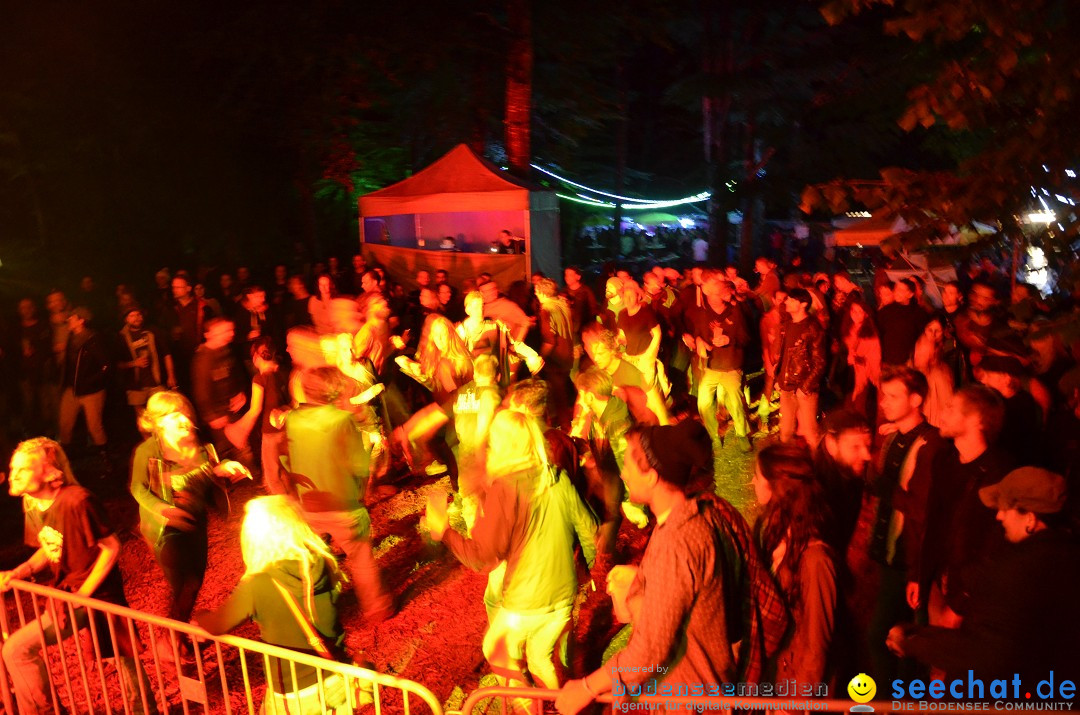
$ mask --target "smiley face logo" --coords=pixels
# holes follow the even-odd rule
[[[847,690],[850,698],[857,703],[866,703],[872,700],[876,694],[876,683],[872,678],[864,673],[860,673],[849,682]]]

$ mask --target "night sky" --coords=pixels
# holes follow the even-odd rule
[[[355,196],[409,175],[464,140],[498,161],[503,157],[502,119],[508,34],[505,2],[481,1],[454,7],[425,4],[397,7],[317,0],[309,3],[111,3],[105,4],[9,3],[0,55],[0,250],[7,280],[71,278],[88,270],[112,281],[164,265],[230,265],[290,258],[294,241],[303,241],[314,256],[347,255],[355,245]],[[587,5],[558,0],[533,7],[533,158],[594,186],[613,189],[619,157],[625,157],[625,192],[649,198],[674,198],[709,188],[703,145],[702,94],[720,90],[732,98],[731,119],[738,128],[753,124],[757,152],[771,155],[759,188],[768,213],[789,218],[804,183],[844,176],[873,176],[880,165],[920,155],[923,138],[902,134],[894,122],[903,97],[895,89],[914,80],[912,62],[900,73],[888,46],[905,53],[903,42],[882,36],[874,16],[830,28],[812,4],[779,0],[766,9],[748,2],[727,5],[723,31],[714,29],[698,2],[601,2]],[[703,47],[723,40],[733,59],[730,75],[719,79],[702,72]],[[741,128],[730,135],[730,175],[737,178],[745,159],[745,135]],[[564,235],[581,213],[564,209]]]

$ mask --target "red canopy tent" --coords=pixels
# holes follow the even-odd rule
[[[461,144],[416,175],[359,198],[359,206],[362,252],[384,266],[395,280],[411,287],[417,269],[446,269],[455,282],[488,271],[504,288],[515,280],[526,279],[536,270],[555,277],[560,269],[557,198],[554,193],[512,176],[475,154],[468,146]],[[491,246],[503,229],[524,239],[524,255],[492,254]],[[456,250],[440,250],[440,241],[448,236],[454,239]]]

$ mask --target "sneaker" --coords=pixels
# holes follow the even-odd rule
[[[434,460],[423,469],[428,476],[438,476],[447,473],[447,469],[446,465],[437,460]]]

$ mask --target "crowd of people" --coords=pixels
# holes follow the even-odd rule
[[[1080,370],[1069,326],[1077,317],[1077,295],[1043,296],[983,263],[941,287],[941,306],[931,306],[926,286],[913,277],[892,282],[883,270],[865,287],[842,271],[816,275],[757,258],[753,281],[733,268],[651,269],[640,276],[613,270],[598,297],[575,268],[502,287],[484,273],[452,286],[446,271],[419,270],[407,290],[358,254],[347,271],[334,260],[312,280],[280,264],[262,285],[245,269],[222,275],[215,290],[184,271],[157,273],[156,290],[140,302],[122,285],[114,303],[77,304],[53,290],[42,315],[32,297],[23,298],[8,356],[17,369],[22,425],[31,438],[17,446],[11,465],[10,494],[23,497],[31,558],[1,578],[31,578],[122,604],[116,534],[93,492],[79,486],[67,463],[80,413],[106,479],[112,479],[103,411],[111,388],[122,394],[141,436],[128,475],[143,531],[171,591],[169,616],[219,634],[252,617],[268,642],[339,658],[344,634],[335,611],[339,583],[351,580],[368,625],[395,614],[372,551],[367,496],[372,489],[409,489],[448,474],[450,491],[428,499],[425,532],[469,568],[487,573],[485,655],[493,673],[511,683],[561,689],[559,711],[575,713],[604,691],[631,692],[652,677],[664,685],[796,682],[817,694],[861,671],[882,683],[927,672],[947,675],[973,669],[984,678],[1079,673],[1080,622],[1070,601],[1080,589],[1080,555],[1073,529],[1080,448]],[[240,540],[247,570],[227,603],[214,613],[192,612],[207,567],[207,508],[235,480],[255,477],[267,495],[249,503]],[[2,649],[22,710],[49,712],[39,640],[14,635]],[[752,525],[713,486],[717,459],[755,451],[752,486],[760,512]],[[634,628],[626,647],[603,666],[593,633],[573,619],[582,591],[593,604],[607,592],[600,607]],[[320,702],[314,672],[270,680],[269,708]],[[643,554],[619,552],[619,529],[649,530]],[[339,568],[327,542],[344,551],[346,568]],[[597,652],[571,659],[569,648]]]

